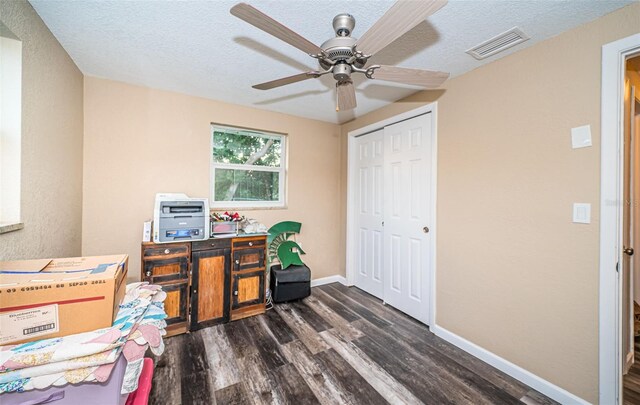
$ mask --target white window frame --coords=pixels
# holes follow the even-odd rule
[[[224,125],[212,123],[211,128],[209,153],[210,155],[210,207],[217,209],[236,209],[240,208],[244,209],[279,208],[286,208],[287,155],[287,134],[241,127]],[[281,162],[280,167],[260,166],[255,165],[229,164],[215,162],[213,157],[214,135],[215,131],[243,131],[255,133],[256,136],[279,139],[281,142]],[[279,198],[277,201],[215,201],[215,169],[246,170],[268,172],[274,172],[279,174],[279,188],[278,192]]]
[[[22,229],[21,214],[20,210],[21,206],[21,117],[22,69],[22,42],[9,31],[5,26],[0,23],[0,234]]]

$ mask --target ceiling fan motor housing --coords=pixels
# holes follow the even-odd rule
[[[333,27],[335,32],[338,37],[343,37],[348,36],[352,33],[355,26],[355,18],[351,15],[347,13],[342,13],[335,16],[333,20]]]
[[[321,46],[330,60],[336,62],[333,71],[334,77],[338,80],[343,80],[349,77],[352,70],[350,66],[339,62],[345,61],[354,55],[353,48],[357,39],[350,36],[355,26],[355,18],[351,15],[347,13],[343,13],[335,16],[333,20],[333,26],[336,36],[324,42]],[[358,59],[351,63],[360,69],[366,62],[366,60]],[[326,70],[330,68],[330,64],[320,59],[320,66]],[[338,76],[344,79],[338,79]]]
[[[353,56],[353,47],[357,39],[352,37],[342,37],[338,36],[325,41],[321,46],[321,47],[332,61],[338,62],[347,60]],[[366,60],[358,59],[352,64],[359,68],[363,66],[366,62]],[[328,69],[331,66],[322,60],[320,60],[320,64],[324,69]]]

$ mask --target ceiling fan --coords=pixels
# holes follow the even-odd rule
[[[245,3],[239,3],[230,9],[231,14],[307,53],[319,61],[320,69],[316,71],[311,71],[251,86],[256,89],[267,90],[309,79],[318,77],[331,73],[336,81],[337,111],[343,111],[355,108],[357,104],[354,84],[350,78],[353,73],[363,74],[369,79],[373,79],[403,83],[428,88],[437,88],[449,77],[449,73],[382,65],[367,65],[369,58],[387,46],[445,5],[448,0],[399,0],[367,31],[358,39],[351,36],[355,23],[355,18],[349,14],[338,14],[333,20],[333,26],[336,36],[318,46],[255,8]]]

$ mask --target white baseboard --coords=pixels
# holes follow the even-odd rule
[[[345,277],[337,275],[333,275],[335,276],[330,276],[317,279],[311,280],[311,287],[313,287],[331,283],[338,282],[344,285],[347,285],[347,281]]]
[[[435,325],[429,329],[436,335],[478,358],[545,395],[563,404],[588,404],[590,403],[540,377],[477,345],[437,325]]]

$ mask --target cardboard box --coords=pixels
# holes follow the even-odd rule
[[[128,267],[128,255],[122,255],[0,262],[0,346],[85,332],[112,326],[125,293]]]

